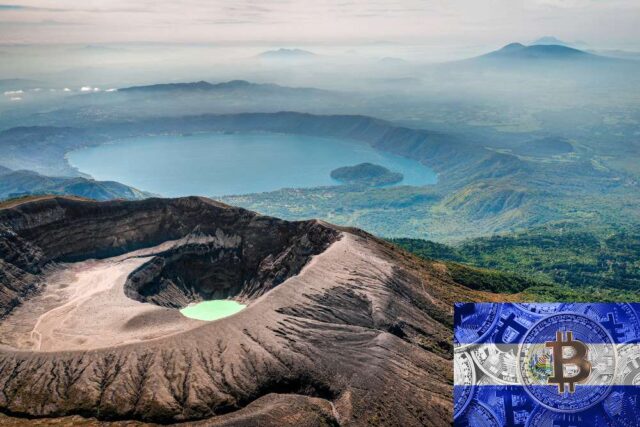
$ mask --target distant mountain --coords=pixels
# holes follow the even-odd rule
[[[135,86],[117,89],[120,92],[156,92],[179,91],[209,91],[245,88],[251,86],[252,84],[246,81],[240,80],[235,80],[227,82],[214,84],[204,81],[180,83],[172,83]]]
[[[407,65],[410,63],[409,62],[401,58],[393,57],[384,57],[379,60],[378,63],[383,65],[396,66],[402,66]]]
[[[266,51],[257,56],[264,59],[283,59],[287,60],[298,59],[310,59],[316,56],[315,54],[309,51],[298,49],[293,49],[279,48],[281,49]]]
[[[465,73],[475,79],[487,78],[490,85],[495,83],[494,71],[503,75],[505,88],[511,85],[518,85],[517,79],[527,75],[537,81],[542,77],[557,81],[574,81],[591,87],[606,76],[613,81],[627,81],[630,75],[637,75],[639,62],[630,60],[599,55],[570,47],[558,45],[526,45],[519,43],[511,43],[497,50],[475,57],[443,64],[443,70],[452,69],[458,72]],[[484,73],[481,77],[478,73]]]
[[[103,45],[85,45],[85,46],[75,49],[79,51],[92,52],[100,53],[98,52],[119,52],[125,50],[122,48],[118,47],[114,47]]]
[[[538,39],[531,43],[531,45],[554,45],[569,46],[569,44],[555,37],[551,36],[545,36]]]
[[[289,94],[295,92],[320,93],[327,92],[322,90],[311,88],[295,88],[271,84],[265,84],[253,83],[243,80],[233,80],[228,82],[216,83],[211,83],[204,81],[181,83],[158,84],[143,86],[136,86],[119,89],[118,92],[131,93],[145,93],[149,94],[156,93],[161,93],[165,94],[169,92],[174,93],[219,93],[223,94],[241,92],[255,94]]]
[[[496,59],[519,60],[565,60],[598,58],[598,56],[576,49],[560,45],[532,45],[528,46],[518,43],[511,43],[496,51],[481,56],[477,59]]]
[[[12,172],[12,170],[8,168],[1,165],[0,166],[0,176],[8,173]]]
[[[587,44],[583,42],[579,41],[571,42],[567,42],[559,39],[553,36],[544,36],[532,42],[531,45],[556,45],[574,48],[581,49],[587,48]]]
[[[97,181],[81,177],[52,177],[41,175],[35,172],[26,170],[12,171],[0,166],[0,200],[27,195],[42,194],[70,195],[99,200],[124,199],[134,200],[143,199],[152,195],[114,181]]]

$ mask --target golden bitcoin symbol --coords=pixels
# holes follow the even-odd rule
[[[559,389],[559,393],[563,393],[565,389],[565,384],[569,384],[569,392],[573,393],[575,390],[575,384],[584,382],[589,377],[592,367],[591,363],[587,359],[587,354],[588,348],[582,341],[574,340],[572,331],[566,331],[566,342],[561,331],[556,331],[556,341],[549,341],[544,343],[546,347],[552,348],[553,368],[553,375],[548,380],[548,384],[557,384]],[[576,375],[564,377],[564,365],[573,365],[579,370]],[[563,347],[572,347],[573,353],[570,357],[565,358],[563,352]]]

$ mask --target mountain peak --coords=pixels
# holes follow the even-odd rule
[[[266,51],[258,55],[260,58],[273,59],[307,59],[316,56],[313,52],[295,48],[291,49],[287,48],[278,48],[280,49]]]
[[[232,81],[222,82],[214,85],[210,85],[220,88],[233,88],[246,87],[254,85],[255,84],[245,80],[230,80]]]
[[[500,51],[504,51],[517,50],[526,48],[526,46],[520,43],[516,42],[505,45],[502,49],[501,47]]]
[[[136,86],[119,89],[123,92],[131,92],[135,91],[142,92],[188,91],[206,91],[220,89],[235,89],[259,85],[243,80],[233,80],[225,82],[217,83],[214,84],[206,81],[202,81],[181,83],[177,83],[157,84],[145,86]]]
[[[556,45],[569,46],[569,43],[567,43],[553,36],[543,36],[531,43],[533,45]]]
[[[596,56],[577,49],[562,45],[548,44],[524,45],[520,43],[511,43],[500,49],[481,56],[478,58],[485,59],[524,60],[559,60],[581,58],[595,58]]]

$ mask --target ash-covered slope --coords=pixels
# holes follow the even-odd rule
[[[482,300],[492,297],[455,284],[442,266],[423,262],[361,231],[343,229],[316,221],[286,222],[200,198],[154,199],[97,203],[53,197],[0,210],[0,331],[0,411],[15,417],[58,417],[71,415],[165,423],[187,420],[205,420],[207,425],[450,425],[452,410],[451,322],[454,300]],[[233,316],[209,323],[182,320],[177,331],[170,322],[179,322],[176,307],[210,297],[235,299],[248,303],[247,308]],[[128,308],[120,312],[108,300],[122,301]],[[76,286],[74,297],[65,300],[65,289]],[[32,330],[31,320],[34,310],[39,317]],[[58,347],[60,340],[69,340],[63,349]],[[91,273],[91,280],[78,280]]]

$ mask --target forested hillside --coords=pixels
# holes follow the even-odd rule
[[[419,239],[392,239],[391,241],[407,250],[424,258],[446,260],[453,264],[459,263],[478,268],[495,270],[525,276],[551,286],[532,285],[527,291],[537,297],[544,298],[552,296],[599,299],[617,298],[627,300],[634,299],[640,289],[640,259],[636,256],[640,251],[640,226],[617,229],[603,229],[587,230],[576,224],[556,224],[526,231],[519,233],[467,240],[455,246],[441,244]],[[505,291],[512,285],[496,272],[495,279],[504,282]]]

